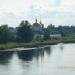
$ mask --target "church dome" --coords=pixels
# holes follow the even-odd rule
[[[41,24],[37,23],[37,19],[36,19],[34,24],[33,22],[33,26],[37,26],[35,27],[41,26],[39,25]]]
[[[37,27],[41,25],[38,23],[33,23],[33,26],[37,26]]]

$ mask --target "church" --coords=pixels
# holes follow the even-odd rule
[[[42,24],[41,19],[39,23],[38,23],[36,18],[35,23],[33,23],[32,27],[34,35],[34,39],[38,39],[38,40],[43,38],[44,36],[44,24]]]

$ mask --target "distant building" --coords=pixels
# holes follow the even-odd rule
[[[61,38],[63,36],[60,34],[50,34],[50,37],[53,38]]]
[[[42,39],[44,37],[43,32],[44,34],[43,28],[44,30],[44,26],[40,20],[40,23],[37,22],[37,18],[35,21],[35,23],[33,23],[32,30],[33,28],[34,38],[35,39]]]

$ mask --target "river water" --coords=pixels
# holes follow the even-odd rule
[[[19,51],[13,52],[14,51],[9,52],[9,51],[4,52],[0,52],[0,75],[75,75],[75,44],[59,44],[55,45],[52,45],[48,47],[39,49],[31,50],[24,51],[20,51],[18,52]]]

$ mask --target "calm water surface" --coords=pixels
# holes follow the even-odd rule
[[[56,45],[52,45],[43,49],[30,50],[26,51],[12,52],[0,52],[0,75],[75,75],[75,44],[60,44]]]

